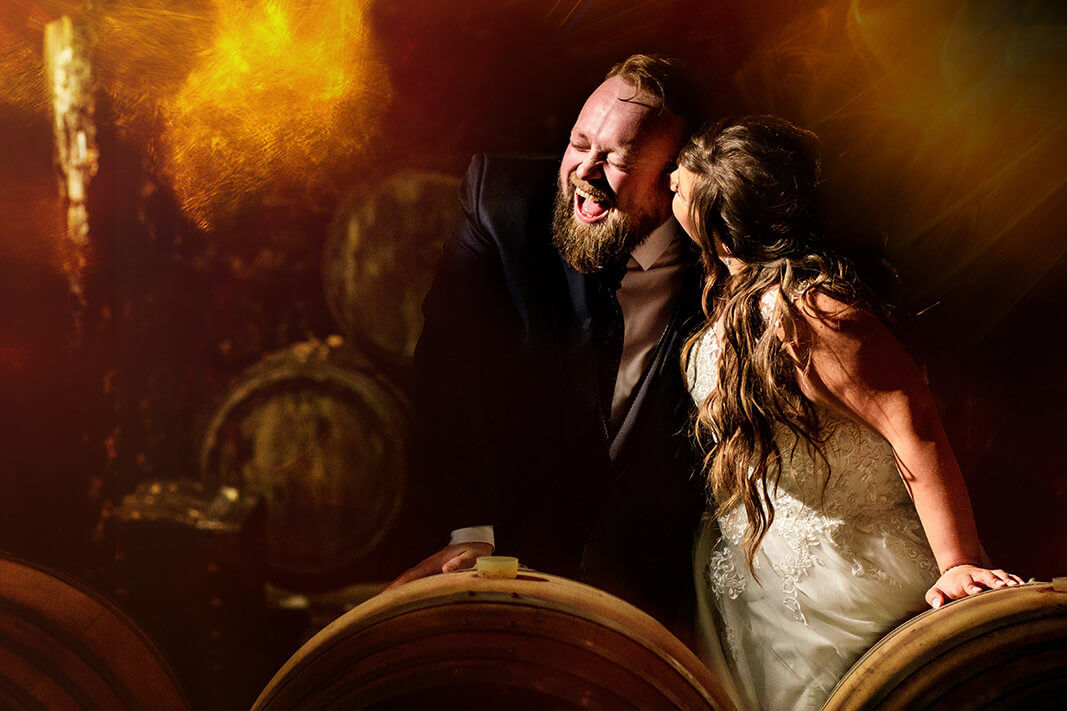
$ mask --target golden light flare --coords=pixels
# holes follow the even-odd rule
[[[1062,74],[1067,44],[1067,26],[1053,24],[1052,4],[1039,1],[1022,4],[962,0],[828,0],[771,34],[735,76],[735,84],[753,110],[781,113],[813,128],[847,154],[845,184],[855,200],[882,214],[892,254],[937,263],[924,287],[932,294],[942,293],[979,269],[991,269],[990,256],[1014,243],[1017,250],[1032,250],[1031,271],[1045,268],[1060,255],[1037,235],[1019,231],[1031,216],[1046,220],[1065,184],[1061,162],[1067,143]],[[1019,289],[1025,290],[1034,280],[1019,273]]]
[[[157,0],[119,2],[105,8],[99,22],[108,31],[101,33],[101,69],[129,135],[145,137],[151,159],[169,179],[185,213],[206,230],[234,215],[271,186],[321,181],[331,167],[357,158],[375,135],[390,96],[388,79],[368,24],[365,3],[336,0],[313,2],[269,0],[204,0],[179,6]]]
[[[45,74],[41,43],[44,27],[48,22],[66,14],[75,15],[81,12],[85,4],[84,0],[4,0],[0,5],[0,110],[16,114],[22,119],[35,121],[48,118],[50,109],[49,95]]]
[[[61,264],[66,221],[65,211],[59,200],[52,156],[53,146],[49,130],[53,119],[51,100],[43,55],[42,31],[48,22],[66,12],[77,12],[81,2],[56,2],[38,3],[27,0],[10,0],[0,5],[0,117],[3,121],[3,134],[0,138],[0,211],[4,216],[4,226],[0,233],[0,262],[10,269],[7,274],[36,275],[59,268]],[[17,338],[17,334],[0,332],[0,339]]]
[[[27,118],[42,119],[47,116],[49,101],[46,79],[40,49],[21,36],[5,23],[0,23],[0,96],[0,108],[16,110]]]
[[[113,120],[126,134],[152,149],[162,130],[164,103],[181,89],[186,78],[196,66],[202,54],[209,51],[217,31],[217,14],[212,0],[183,0],[181,4],[166,0],[116,0],[101,7],[94,18],[97,40],[94,50],[96,69],[102,85],[114,104]]]

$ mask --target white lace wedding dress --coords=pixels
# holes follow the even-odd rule
[[[793,449],[793,437],[783,426],[775,436],[787,463],[776,492],[772,490],[775,518],[753,561],[757,580],[748,567],[742,545],[748,520],[742,505],[716,520],[706,514],[695,554],[700,639],[706,664],[730,672],[738,705],[745,710],[819,709],[848,668],[892,628],[926,607],[924,595],[939,573],[915,510],[897,470],[890,444],[874,431],[822,408],[818,409],[831,474],[824,488],[825,466],[802,444]],[[714,330],[709,330],[691,354],[688,375],[690,394],[701,405],[716,383],[719,349]],[[763,300],[765,318],[774,304]]]

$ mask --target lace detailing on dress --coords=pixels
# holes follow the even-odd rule
[[[936,579],[937,569],[913,505],[897,471],[894,454],[888,442],[869,428],[820,407],[818,413],[825,463],[806,441],[801,441],[783,425],[775,430],[784,468],[777,487],[771,487],[770,497],[776,516],[760,547],[773,553],[756,556],[755,565],[763,559],[780,580],[781,600],[796,621],[806,621],[798,587],[813,568],[824,563],[821,551],[828,545],[836,558],[848,563],[851,576],[887,583],[898,589],[901,585],[869,549],[874,544],[897,560],[903,558]],[[718,519],[722,539],[706,565],[706,579],[716,595],[735,599],[745,591],[750,572],[742,554],[748,522],[743,505],[738,505]],[[708,329],[693,349],[687,373],[691,396],[700,407],[717,384],[720,349],[715,329]],[[777,291],[771,290],[761,300],[761,312],[770,323],[776,322]],[[776,472],[771,470],[767,475],[773,483]]]
[[[768,472],[769,498],[776,514],[749,568],[743,548],[749,522],[743,504],[734,507],[703,528],[695,564],[703,579],[698,592],[714,624],[700,628],[705,639],[723,640],[728,665],[747,709],[819,709],[839,676],[880,637],[923,606],[923,595],[939,574],[914,507],[897,470],[894,453],[888,442],[873,430],[824,408],[816,408],[821,455],[782,424],[774,428],[782,469]],[[707,329],[691,352],[687,373],[690,394],[700,407],[717,386],[720,349],[715,329]],[[761,311],[770,326],[776,325],[782,307],[776,289],[761,298]]]
[[[786,544],[781,556],[770,559],[770,567],[781,582],[782,602],[795,619],[804,623],[805,619],[798,597],[798,585],[805,574],[819,562],[816,552],[822,539],[840,538],[841,520],[836,520],[813,508],[808,507],[781,488],[774,498],[775,518],[768,536],[774,535]],[[722,541],[713,551],[707,570],[708,580],[717,596],[727,591],[732,600],[745,590],[747,570],[738,571],[728,548],[741,552],[747,529],[747,517],[743,508],[739,505],[719,519]],[[761,557],[753,561],[758,574]]]
[[[716,386],[718,375],[718,366],[721,349],[713,328],[709,328],[701,337],[691,350],[687,368],[687,379],[690,395],[698,407],[702,406],[711,392]]]
[[[780,315],[777,314],[776,309],[778,301],[778,289],[772,289],[764,293],[760,300],[760,311],[764,321],[769,327],[773,329],[777,327],[781,320]]]
[[[828,488],[827,509],[849,523],[842,533],[842,544],[847,550],[852,548],[857,537],[882,536],[886,549],[914,563],[936,579],[939,572],[930,550],[913,504],[900,478],[892,448],[887,441],[863,425],[835,416],[834,431],[828,442],[828,453],[832,466],[831,477],[836,471],[850,472],[849,476]],[[854,576],[895,582],[885,570],[858,556],[851,556]]]
[[[833,533],[838,526],[826,516],[811,508],[806,507],[799,501],[786,494],[776,499],[776,520],[780,516],[783,523],[781,533],[790,554],[770,564],[773,570],[782,580],[783,603],[797,621],[806,622],[798,597],[798,586],[802,578],[818,561],[815,551],[820,545],[820,541]]]
[[[823,562],[820,551],[827,545],[834,551],[833,555],[847,563],[852,576],[884,582],[898,588],[902,587],[869,550],[873,540],[896,560],[904,557],[936,580],[937,570],[913,506],[897,473],[890,445],[871,430],[821,409],[822,430],[829,433],[823,448],[831,468],[828,482],[824,464],[805,443],[796,443],[793,434],[779,430],[778,443],[787,464],[777,487],[771,487],[770,497],[776,515],[760,547],[772,551],[756,557],[757,566],[764,560],[780,581],[781,601],[797,621],[806,621],[798,589],[807,574]],[[727,594],[732,600],[744,591],[749,573],[742,559],[740,568],[735,564],[732,550],[742,551],[749,522],[743,506],[739,504],[718,519],[721,537],[707,566],[707,578],[716,595]]]
[[[706,330],[690,353],[687,370],[687,378],[690,393],[695,403],[699,406],[705,402],[708,396],[716,386],[718,377],[718,368],[721,352],[721,348],[715,326]],[[776,328],[782,318],[777,310],[778,298],[778,290],[770,290],[760,299],[760,310],[764,319],[772,328]]]
[[[738,570],[733,557],[729,552],[719,549],[712,552],[711,558],[705,568],[705,579],[717,595],[737,599],[745,590],[746,584],[745,577]]]

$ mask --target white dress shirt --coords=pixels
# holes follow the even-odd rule
[[[615,384],[611,408],[612,424],[617,426],[625,415],[634,390],[651,362],[656,347],[673,313],[682,284],[682,277],[687,264],[684,257],[683,232],[673,217],[652,232],[631,254],[617,297],[623,314],[624,330],[623,352]],[[450,544],[484,542],[495,547],[493,525],[478,525],[455,530],[451,534]]]

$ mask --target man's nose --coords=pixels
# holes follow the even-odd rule
[[[588,181],[594,179],[603,177],[601,162],[598,157],[590,153],[578,166],[575,171],[578,178]]]

